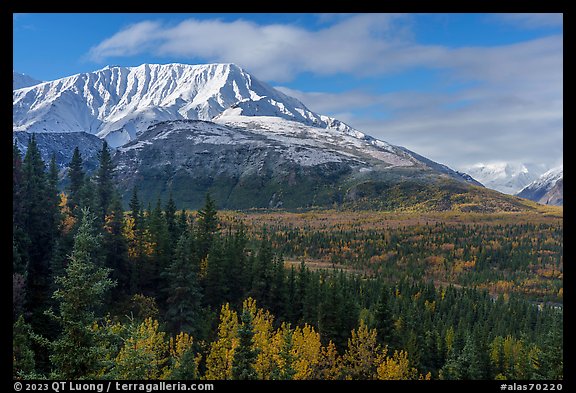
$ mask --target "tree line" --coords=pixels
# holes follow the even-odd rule
[[[196,212],[178,210],[173,198],[143,207],[134,189],[126,212],[114,184],[114,168],[108,146],[105,142],[99,155],[99,166],[91,177],[86,173],[77,148],[66,172],[67,186],[62,192],[58,188],[58,170],[54,160],[45,165],[32,135],[24,158],[14,145],[13,156],[13,374],[15,378],[106,379],[562,379],[562,311],[549,307],[538,308],[518,295],[494,300],[487,291],[434,286],[431,281],[406,276],[392,283],[382,275],[358,275],[336,270],[310,270],[303,261],[299,267],[285,267],[283,252],[266,227],[255,236],[249,235],[242,221],[223,226],[215,202],[208,194],[203,208]]]

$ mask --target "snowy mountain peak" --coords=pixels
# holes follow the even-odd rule
[[[531,187],[532,188],[536,187],[540,188],[544,188],[548,190],[552,188],[557,181],[563,178],[563,165],[559,166],[551,169],[544,173],[537,179],[525,188]]]
[[[498,162],[490,163],[477,163],[466,169],[466,172],[485,186],[507,194],[514,194],[533,181],[540,175],[541,170],[535,166],[522,163]]]
[[[522,189],[517,195],[543,204],[556,205],[563,205],[563,164],[558,167],[552,168],[543,174],[537,179]]]
[[[13,130],[18,131],[41,132],[88,132],[107,139],[110,145],[119,146],[133,139],[151,125],[162,121],[175,120],[211,120],[217,117],[224,122],[227,116],[274,116],[322,128],[336,129],[351,135],[358,132],[351,127],[334,119],[314,113],[298,100],[285,94],[258,80],[234,63],[197,65],[173,64],[144,64],[134,67],[108,66],[93,72],[78,74],[50,82],[25,90],[16,90],[13,94]]]

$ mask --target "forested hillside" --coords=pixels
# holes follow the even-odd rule
[[[56,161],[43,162],[32,135],[24,158],[14,145],[13,164],[13,378],[94,379],[482,379],[563,379],[562,220],[552,216],[536,220],[509,219],[495,222],[478,213],[468,213],[456,223],[435,215],[429,222],[409,221],[396,225],[394,213],[372,212],[377,222],[392,221],[379,226],[363,225],[361,220],[338,221],[349,212],[323,212],[321,224],[313,214],[219,212],[209,194],[199,211],[179,210],[172,198],[142,207],[136,188],[126,211],[116,190],[113,165],[106,142],[99,154],[99,168],[88,178],[78,149],[70,162],[66,190],[59,190]]]

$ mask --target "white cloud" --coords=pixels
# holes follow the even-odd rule
[[[386,14],[360,14],[339,20],[335,23],[317,31],[311,31],[298,26],[277,24],[260,25],[253,22],[242,20],[232,21],[187,19],[174,26],[164,25],[154,21],[144,21],[129,26],[90,49],[89,58],[100,63],[111,57],[130,56],[147,53],[159,56],[193,58],[199,57],[216,62],[233,62],[243,66],[263,79],[282,81],[290,80],[296,73],[308,71],[324,75],[345,72],[374,74],[395,69],[416,62],[434,54],[435,48],[406,47],[407,37],[403,29],[396,29],[397,21],[407,19],[406,15]],[[384,59],[396,57],[393,62]]]
[[[125,28],[111,37],[103,41],[95,47],[91,48],[89,52],[89,57],[93,60],[99,62],[103,61],[110,57],[127,56],[135,55],[152,49],[155,44],[157,44],[161,31],[161,26],[159,22],[146,21],[131,25]]]

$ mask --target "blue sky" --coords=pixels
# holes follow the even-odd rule
[[[241,66],[256,77],[303,101],[311,110],[336,117],[365,132],[391,143],[401,145],[459,170],[476,163],[513,162],[553,167],[562,163],[563,125],[563,23],[561,14],[436,14],[15,14],[13,18],[13,69],[38,79],[51,80],[112,65],[135,66],[145,63],[187,63],[232,62]]]

